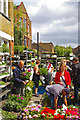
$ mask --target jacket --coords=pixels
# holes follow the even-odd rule
[[[24,72],[25,71],[24,66],[22,70],[21,70],[19,66],[14,70],[14,85],[15,87],[19,87],[20,88],[21,87],[21,83],[23,83],[23,80],[21,80],[21,72]]]
[[[71,80],[69,72],[65,70],[64,74],[65,80],[66,85],[71,85]],[[60,71],[56,73],[55,78],[55,82],[57,85],[59,81],[60,82],[61,71]]]

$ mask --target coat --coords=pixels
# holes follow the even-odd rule
[[[71,80],[69,72],[65,70],[64,74],[65,80],[66,85],[71,85]],[[55,76],[55,80],[54,80],[56,84],[59,82],[60,82],[61,71],[60,71],[58,72],[57,72]]]

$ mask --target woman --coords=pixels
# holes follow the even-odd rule
[[[37,93],[39,82],[39,77],[40,73],[37,72],[39,71],[38,67],[40,63],[40,61],[38,60],[36,60],[36,65],[34,67],[33,72],[34,70],[33,79],[35,87],[35,96],[38,97]]]
[[[62,62],[61,62],[59,70],[60,71],[56,73],[55,79],[55,83],[57,84],[64,85],[62,86],[66,87],[70,89],[69,87],[71,84],[71,80],[69,72],[66,70],[66,63]]]

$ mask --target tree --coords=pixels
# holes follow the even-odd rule
[[[71,52],[72,54],[72,50],[71,46],[63,47],[65,46],[59,46],[57,44],[54,48],[54,51],[58,53],[56,54],[59,56],[69,56],[70,54]]]
[[[25,29],[24,26],[22,24],[22,20],[20,20],[20,19],[22,15],[22,10],[21,9],[19,10],[16,9],[16,5],[14,5],[14,44],[17,45],[21,45],[24,39],[24,34],[28,34],[27,33],[26,27]]]

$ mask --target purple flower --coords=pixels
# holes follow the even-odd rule
[[[13,96],[13,94],[10,95]]]
[[[16,99],[19,100],[21,99]]]

